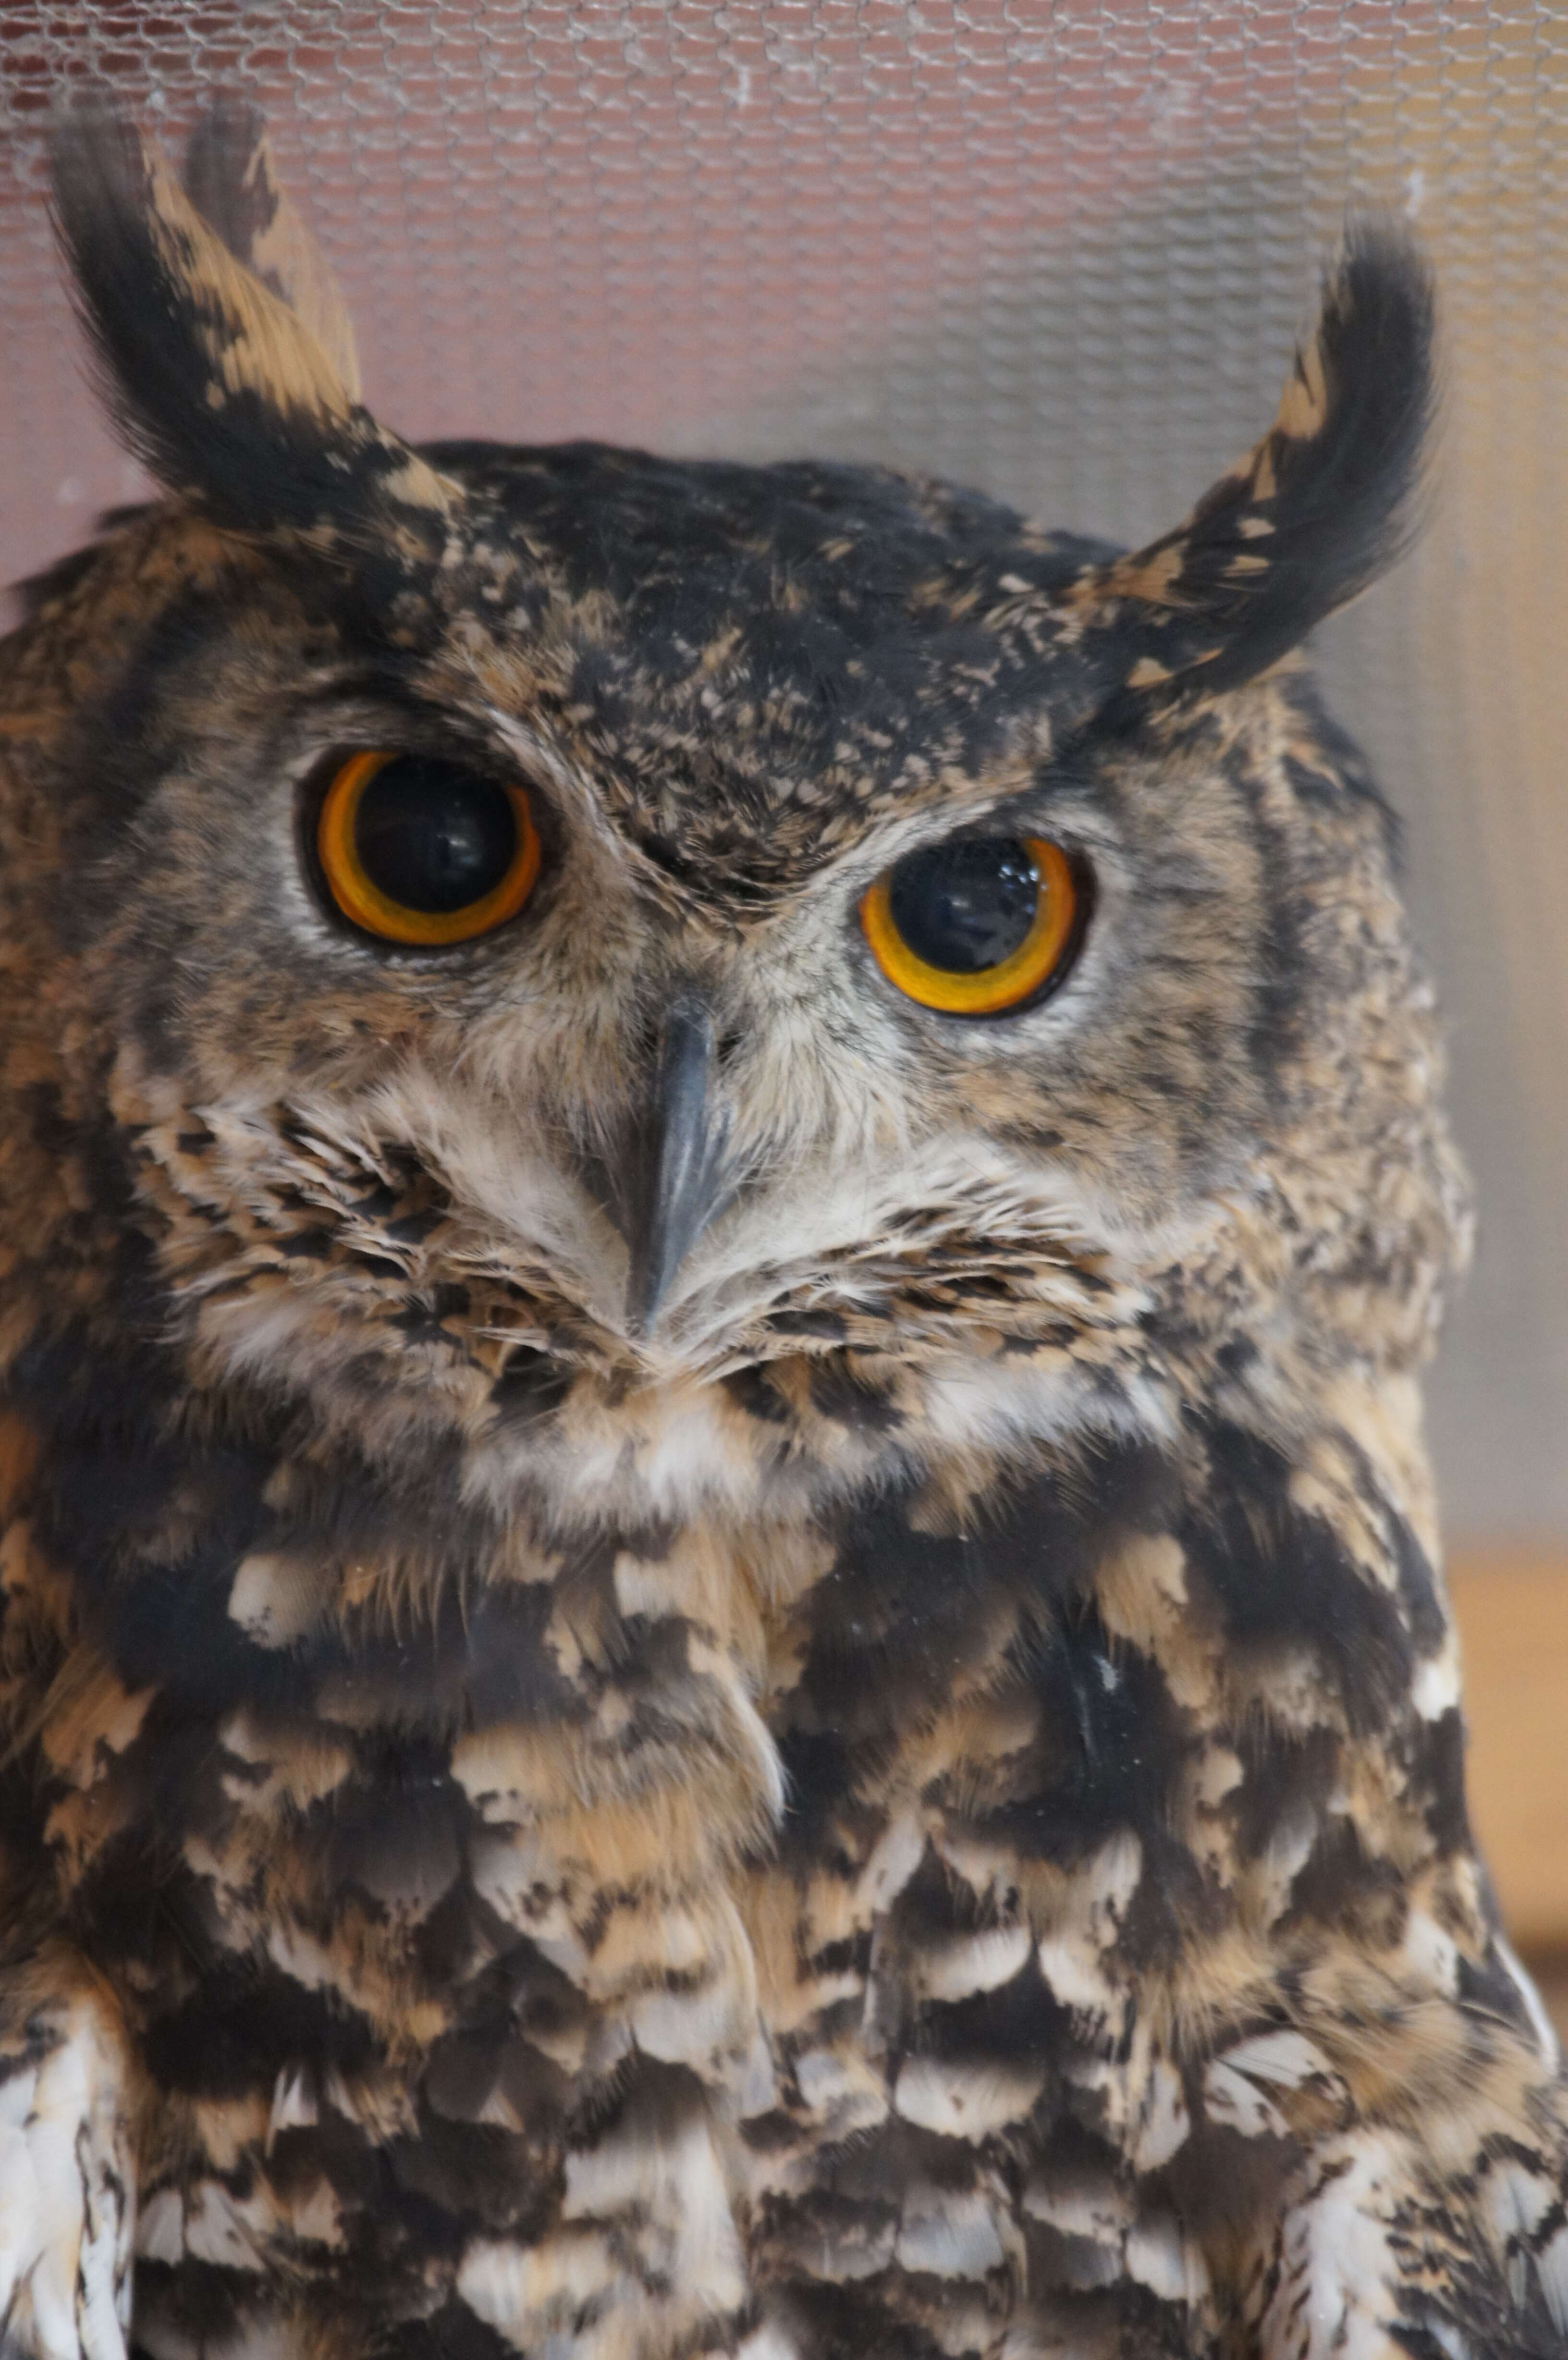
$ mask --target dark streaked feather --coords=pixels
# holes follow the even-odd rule
[[[233,255],[180,190],[159,150],[117,117],[80,111],[61,119],[53,142],[55,218],[114,415],[131,446],[164,483],[228,528],[264,537],[309,535],[318,553],[331,557],[332,541],[384,550],[397,527],[419,529],[407,557],[430,545],[431,522],[445,516],[448,487],[432,469],[375,423],[310,328]]]
[[[277,180],[263,115],[256,106],[225,97],[210,107],[196,126],[188,148],[184,181],[187,195],[238,260],[305,322],[355,401],[360,397],[359,369],[352,325],[323,255]]]
[[[1430,271],[1414,243],[1391,221],[1369,218],[1352,224],[1340,259],[1326,281],[1322,313],[1312,343],[1298,353],[1274,421],[1247,455],[1208,491],[1182,524],[1152,543],[1085,576],[1078,595],[1094,603],[1133,601],[1149,610],[1127,683],[1133,689],[1163,689],[1171,681],[1213,692],[1251,677],[1293,648],[1319,622],[1363,591],[1401,554],[1410,537],[1411,504],[1434,406],[1434,299]]]

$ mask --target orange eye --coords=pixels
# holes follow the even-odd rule
[[[924,1007],[958,1016],[999,1015],[1033,999],[1063,970],[1079,931],[1080,897],[1070,861],[1059,845],[1044,838],[959,837],[908,856],[876,882],[859,904],[863,930],[882,972],[899,990]]]
[[[440,946],[461,943],[490,932],[522,910],[538,879],[542,853],[528,795],[520,786],[505,786],[453,760],[415,754],[362,750],[345,759],[331,781],[317,821],[316,847],[323,880],[339,909],[353,923],[383,939],[408,945]]]

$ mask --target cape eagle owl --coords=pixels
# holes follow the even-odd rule
[[[1371,580],[1399,541],[1430,408],[1431,293],[1421,262],[1389,228],[1353,229],[1269,431],[1172,532],[1133,555],[1035,526],[977,494],[870,467],[679,464],[605,446],[406,445],[362,405],[349,330],[247,111],[226,104],[198,129],[184,182],[122,121],[72,115],[57,143],[57,219],[109,401],[165,492],[40,581],[0,657],[0,2351],[22,2360],[1515,2360],[1568,2350],[1567,2110],[1549,2027],[1506,1945],[1466,1823],[1456,1652],[1438,1564],[1416,1384],[1468,1216],[1439,1104],[1440,1050],[1394,883],[1388,811],[1302,669],[1302,635]]]

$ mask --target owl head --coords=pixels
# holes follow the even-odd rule
[[[6,652],[8,1060],[20,1143],[5,1185],[17,1257],[5,1332],[174,1357],[204,1415],[299,1414],[389,1464],[452,1449],[584,1505],[630,1483],[654,1510],[679,1491],[848,1480],[892,1453],[1170,1428],[1198,1398],[1298,1427],[1336,1371],[1402,1375],[1425,1349],[1464,1207],[1438,1106],[1435,1034],[1391,878],[1389,815],[1302,669],[1304,635],[1371,581],[1399,547],[1431,406],[1432,295],[1419,257],[1386,226],[1353,230],[1264,439],[1170,532],[1132,556],[1036,526],[980,495],[870,467],[677,463],[600,445],[406,444],[363,406],[349,332],[321,263],[277,189],[256,117],[228,106],[198,130],[183,189],[157,151],[116,120],[71,118],[57,142],[57,221],[110,405],[167,494],[43,581]]]

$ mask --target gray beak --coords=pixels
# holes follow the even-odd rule
[[[666,1019],[655,1087],[641,1131],[630,1139],[615,1194],[631,1259],[625,1315],[632,1333],[646,1336],[682,1262],[716,1216],[732,1201],[736,1187],[724,1154],[728,1126],[724,1116],[713,1117],[711,1101],[716,1036],[713,1010],[700,995],[686,991],[673,1000]]]

